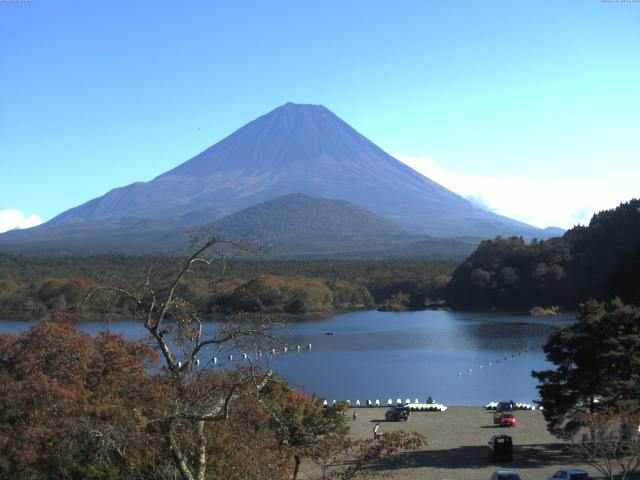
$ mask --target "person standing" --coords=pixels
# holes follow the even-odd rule
[[[353,421],[356,421],[357,419],[357,411],[354,410],[352,418]]]
[[[379,423],[376,423],[374,427],[373,432],[374,440],[376,440],[380,437],[382,433],[380,428]]]

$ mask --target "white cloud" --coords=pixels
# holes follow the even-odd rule
[[[32,214],[27,217],[20,211],[16,209],[7,209],[5,210],[0,210],[0,233],[15,229],[29,228],[38,225],[44,222],[36,215]]]
[[[547,183],[536,183],[522,176],[508,176],[502,177],[473,174],[464,174],[444,169],[431,159],[425,156],[391,155],[434,181],[468,199],[478,206],[486,208],[502,215],[540,227],[555,226],[565,228],[570,228],[575,225],[588,223],[593,213],[616,206],[620,203],[629,200],[639,193],[631,191],[625,192],[618,188],[606,188],[605,186],[594,188]]]

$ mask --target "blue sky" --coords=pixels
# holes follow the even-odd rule
[[[593,210],[608,208],[640,194],[640,3],[592,0],[516,2],[510,1],[290,1],[86,2],[29,0],[0,3],[0,229],[46,221],[61,212],[119,186],[150,179],[184,161],[256,117],[288,101],[323,104],[383,148],[444,185],[499,212],[534,224],[569,226],[588,219]]]

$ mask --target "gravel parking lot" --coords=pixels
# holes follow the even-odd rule
[[[385,408],[359,408],[357,421],[351,421],[353,410],[347,412],[352,438],[371,438],[374,424],[379,422],[383,432],[401,429],[420,432],[427,437],[428,446],[411,454],[413,465],[392,470],[390,478],[397,479],[467,480],[490,479],[492,472],[498,469],[516,469],[524,480],[543,480],[560,469],[570,467],[582,468],[597,477],[595,469],[576,462],[566,444],[547,433],[545,421],[540,411],[516,411],[517,428],[502,428],[493,425],[493,412],[480,407],[451,407],[445,412],[412,412],[408,421],[384,422]],[[514,461],[510,463],[494,463],[489,460],[488,440],[496,434],[508,434],[513,437],[514,449]],[[305,478],[313,478],[308,470]]]

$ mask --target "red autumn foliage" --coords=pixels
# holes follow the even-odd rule
[[[141,343],[126,341],[121,336],[103,332],[94,338],[79,332],[70,324],[38,323],[26,334],[0,336],[0,477],[8,478],[115,478],[126,472],[149,472],[156,469],[158,465],[150,465],[143,438],[150,432],[144,418],[152,418],[158,409],[163,409],[169,386],[159,378],[149,374],[149,367],[157,363],[157,356],[151,348]]]

